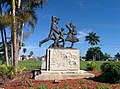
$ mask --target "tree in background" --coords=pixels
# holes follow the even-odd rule
[[[110,54],[105,53],[104,55],[105,57],[105,61],[111,58],[112,58]]]
[[[89,48],[86,54],[86,61],[92,61],[93,55],[92,57],[93,53],[93,48]]]
[[[120,60],[120,53],[118,53],[115,55],[115,59],[116,59]]]
[[[30,55],[28,56],[32,56],[34,54],[33,51],[30,51]]]
[[[92,59],[94,54],[95,60],[94,61],[104,61],[105,60],[105,56],[104,56],[103,52],[102,52],[100,47],[96,47],[92,48],[89,48],[86,55],[86,61],[93,61]]]
[[[26,48],[23,48],[23,52],[24,54],[28,51],[27,50]]]
[[[25,43],[20,44],[23,45],[21,46],[25,48],[22,49],[22,51],[24,54],[28,51],[27,50],[25,47]]]
[[[92,50],[92,60],[95,61],[94,52],[93,53],[94,49],[94,45],[95,45],[99,44],[97,43],[101,41],[99,40],[100,36],[96,36],[96,33],[92,32],[91,31],[88,35],[88,36],[85,37],[85,41],[88,41],[88,45],[89,43],[92,47],[91,46]]]
[[[100,37],[95,35],[97,34],[93,32],[91,32],[87,35],[89,36],[84,37],[86,38],[85,41],[89,41],[88,42],[92,47],[93,49],[94,47],[94,45],[99,44],[97,43],[101,41],[99,39]]]

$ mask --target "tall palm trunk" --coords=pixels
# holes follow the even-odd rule
[[[3,29],[0,29],[1,30],[1,34],[3,46],[3,48],[5,48],[4,37],[3,33]],[[3,58],[2,60],[2,64],[4,64],[5,60]],[[5,53],[5,50],[4,51]]]
[[[23,23],[21,27],[20,39],[19,40],[20,43],[18,49],[19,47],[18,52],[18,57],[20,57],[20,53],[23,41],[23,35],[24,23]]]
[[[11,64],[13,67],[13,39],[12,41],[13,36],[12,38],[13,35],[11,33]]]
[[[18,62],[17,55],[18,57],[17,52],[17,38],[16,34],[17,36],[16,32],[15,19],[15,0],[12,0],[12,4],[13,12],[12,10],[13,14],[12,12],[13,20],[13,25],[12,29],[13,41],[13,67],[14,65],[16,72],[17,70]]]
[[[2,42],[3,44],[4,52],[6,64],[6,66],[9,66],[8,56],[8,52],[7,43],[6,33],[5,29],[1,29]],[[4,60],[1,62],[4,63]]]
[[[16,38],[17,42],[16,40],[17,44],[16,42],[17,46],[16,44],[17,55],[17,59],[19,59],[20,55],[21,43],[22,45],[21,40],[22,37],[21,36],[23,29],[22,30],[21,27],[20,28],[21,24],[18,24],[18,27],[17,27],[19,30],[17,30],[16,37],[17,35],[17,40]],[[21,0],[18,0],[18,4],[17,2],[18,6],[18,10],[19,9],[21,4]],[[20,31],[18,31],[21,29],[21,33],[20,35]]]
[[[94,50],[94,45],[92,43],[92,55],[93,59],[91,60],[95,61]]]
[[[6,62],[6,66],[9,66],[8,53],[7,41],[6,32],[4,28],[3,31],[4,29],[4,33],[5,45],[5,56]]]

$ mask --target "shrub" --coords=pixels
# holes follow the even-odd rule
[[[15,68],[12,66],[8,66],[7,69],[8,70],[7,73],[8,78],[12,79],[11,78],[15,75]]]
[[[9,78],[10,80],[15,74],[15,70],[13,66],[8,66],[7,68],[7,66],[3,64],[3,65],[0,66],[0,77],[1,75],[3,79]]]
[[[112,89],[112,87],[106,84],[99,84],[95,87],[98,89]]]
[[[3,79],[7,78],[6,73],[7,75],[7,67],[5,65],[1,65],[0,68],[0,75]]]
[[[18,68],[17,72],[20,73],[24,70],[26,70],[26,67],[20,66],[18,66]]]
[[[104,78],[104,81],[110,83],[120,83],[120,62],[105,62],[107,63],[103,63],[101,66],[101,71]]]
[[[86,68],[86,69],[91,71],[95,70],[97,66],[96,63],[97,62],[88,62]]]
[[[15,68],[12,66],[7,66],[4,64],[2,65],[0,65],[0,76],[4,79],[8,78],[11,79],[12,79],[15,74],[15,73],[19,73],[26,69],[25,67],[20,66],[19,65],[18,70],[19,71],[15,72]]]

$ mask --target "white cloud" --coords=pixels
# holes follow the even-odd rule
[[[87,34],[93,30],[89,29],[83,29],[80,31],[78,31],[78,34],[77,39],[78,37],[80,41],[78,42],[80,43],[84,43],[85,37],[87,35],[89,35]]]

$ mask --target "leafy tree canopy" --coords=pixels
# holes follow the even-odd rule
[[[92,61],[93,56],[94,54],[95,60],[96,61],[104,61],[105,60],[105,56],[101,50],[101,48],[99,47],[95,47],[93,48],[89,48],[86,55],[86,61]]]

